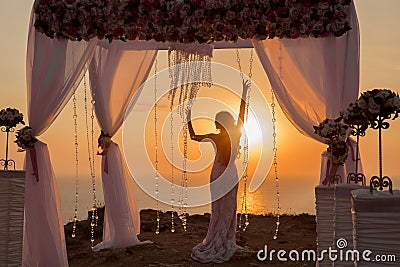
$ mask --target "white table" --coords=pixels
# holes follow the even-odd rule
[[[25,178],[25,171],[0,171],[0,266],[21,266],[23,235],[24,213]]]
[[[352,191],[352,208],[353,230],[353,236],[354,248],[361,253],[366,250],[373,251],[369,258],[374,260],[376,255],[387,258],[392,256],[396,257],[396,262],[359,261],[356,266],[400,266],[400,191],[394,189],[393,195],[386,191],[374,191],[372,195],[367,189],[359,189]]]

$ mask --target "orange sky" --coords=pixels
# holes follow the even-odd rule
[[[400,38],[400,31],[397,30],[400,20],[398,13],[400,9],[400,0],[355,0],[357,10],[359,18],[361,34],[361,91],[376,88],[388,88],[398,92],[400,88],[400,52],[399,48]],[[1,1],[0,6],[0,26],[2,39],[0,43],[1,59],[0,65],[1,89],[0,108],[11,106],[19,109],[26,115],[25,57],[26,51],[27,29],[32,1],[24,0],[22,1]],[[307,177],[317,183],[319,179],[320,155],[326,146],[298,133],[278,109],[277,116],[279,169],[281,177],[294,177],[298,176]],[[49,144],[51,154],[53,158],[53,165],[58,178],[70,176],[74,173],[74,159],[72,106],[70,102],[58,119],[40,139]],[[400,182],[400,173],[397,167],[399,145],[398,138],[400,131],[400,120],[392,122],[390,129],[383,132],[384,174],[391,176],[394,181],[395,188],[399,188]],[[366,137],[361,139],[361,150],[367,177],[376,174],[378,170],[377,135],[375,131],[368,129]],[[83,85],[77,93],[78,104],[81,173],[89,173],[85,136],[83,102]],[[258,60],[255,56],[253,78],[258,87],[262,89],[269,100],[270,87],[266,76],[263,72]],[[236,67],[235,51],[216,51],[214,60],[223,63]],[[11,143],[11,155],[17,162],[17,167],[21,169],[23,162],[23,153],[16,153],[17,147]],[[247,71],[249,50],[242,50],[241,54],[243,68]],[[165,51],[159,54],[159,69],[167,65]],[[0,135],[0,157],[4,152],[4,135]],[[121,132],[113,139],[121,141]],[[99,157],[96,157],[97,168],[99,165]],[[96,139],[99,132],[96,128]]]

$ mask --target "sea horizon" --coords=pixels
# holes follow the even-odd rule
[[[281,214],[287,214],[292,215],[304,213],[315,215],[315,204],[314,189],[318,182],[318,177],[283,176],[279,182],[279,190]],[[259,215],[276,214],[277,206],[277,199],[275,179],[268,177],[258,189],[251,193],[247,191],[247,212],[253,214]],[[64,224],[73,221],[75,205],[75,177],[69,176],[64,176],[57,179],[60,195],[62,216]],[[91,182],[88,175],[81,177],[79,181],[78,202],[78,220],[83,220],[87,218],[88,211],[92,208],[93,196]],[[137,203],[139,210],[150,209],[157,210],[157,201],[148,195],[134,182],[134,187]],[[97,207],[104,206],[104,201],[101,183],[101,177],[96,177],[96,185]],[[186,211],[191,215],[208,213],[212,210],[210,204],[202,206],[189,208]],[[239,183],[237,213],[242,213],[243,182]],[[171,205],[159,202],[159,209],[164,212],[172,210]],[[176,205],[173,211],[178,211],[180,207]]]

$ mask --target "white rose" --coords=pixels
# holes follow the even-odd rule
[[[394,108],[396,107],[394,102],[394,98],[389,98],[391,99],[386,100],[384,104],[384,107],[387,108]]]
[[[342,114],[343,118],[348,119],[349,115],[350,117],[350,112],[347,108],[345,111],[344,109],[343,116]]]
[[[292,7],[289,12],[290,12],[290,16],[293,17],[297,17],[300,13],[300,9],[296,7]]]
[[[313,30],[316,31],[322,31],[323,27],[323,23],[319,21],[315,23],[313,27]]]
[[[305,24],[301,24],[300,27],[300,32],[303,34],[307,32],[308,30],[308,26]]]
[[[329,8],[329,4],[325,2],[321,2],[318,4],[318,8],[324,10]]]
[[[370,98],[368,104],[368,109],[370,113],[374,114],[378,114],[380,111],[380,105],[379,105],[375,102],[373,98]]]
[[[366,102],[363,98],[361,98],[356,101],[357,106],[358,106],[362,109],[366,109],[368,106]]]
[[[321,131],[321,136],[327,136],[328,132],[328,128],[324,127]]]
[[[395,107],[398,109],[400,109],[400,98],[396,96],[393,98],[394,106]]]
[[[289,30],[290,28],[291,21],[289,19],[285,19],[282,23],[282,28],[285,30]]]

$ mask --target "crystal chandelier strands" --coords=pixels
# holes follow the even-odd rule
[[[249,152],[249,146],[247,133],[246,132],[244,141],[243,165],[244,171],[243,176],[243,183],[244,181],[243,190],[242,203],[241,208],[241,212],[239,217],[239,221],[238,228],[246,231],[249,224],[247,208],[247,186],[248,174]],[[244,123],[248,121],[248,114],[250,102],[251,83],[248,92],[246,96],[246,103]],[[244,76],[241,65],[239,50],[236,48],[236,59],[242,80],[244,82]],[[253,53],[253,48],[250,52],[249,65],[249,73],[248,77],[250,82],[252,81]],[[242,216],[244,213],[245,219],[244,225],[242,225]]]
[[[95,102],[92,95],[91,106],[91,121],[90,138],[89,135],[89,119],[88,111],[87,84],[86,73],[83,80],[84,82],[84,102],[85,116],[86,136],[88,155],[89,166],[92,185],[92,192],[93,198],[91,211],[90,236],[91,244],[93,248],[94,242],[94,227],[97,226],[98,215],[97,212],[97,204],[96,189],[94,157],[94,106]]]
[[[78,199],[79,179],[79,167],[78,146],[78,137],[77,108],[76,103],[77,101],[75,92],[74,91],[73,98],[73,110],[74,130],[74,137],[75,157],[75,199],[74,214],[72,232],[72,238],[76,238],[76,228],[78,209]]]
[[[155,233],[158,234],[160,233],[160,219],[159,212],[160,214],[159,203],[159,186],[158,181],[159,177],[158,166],[158,138],[157,123],[158,121],[157,106],[157,73],[158,63],[157,56],[154,63],[154,128],[155,160],[155,174],[154,178],[155,184],[156,206],[156,229]]]

